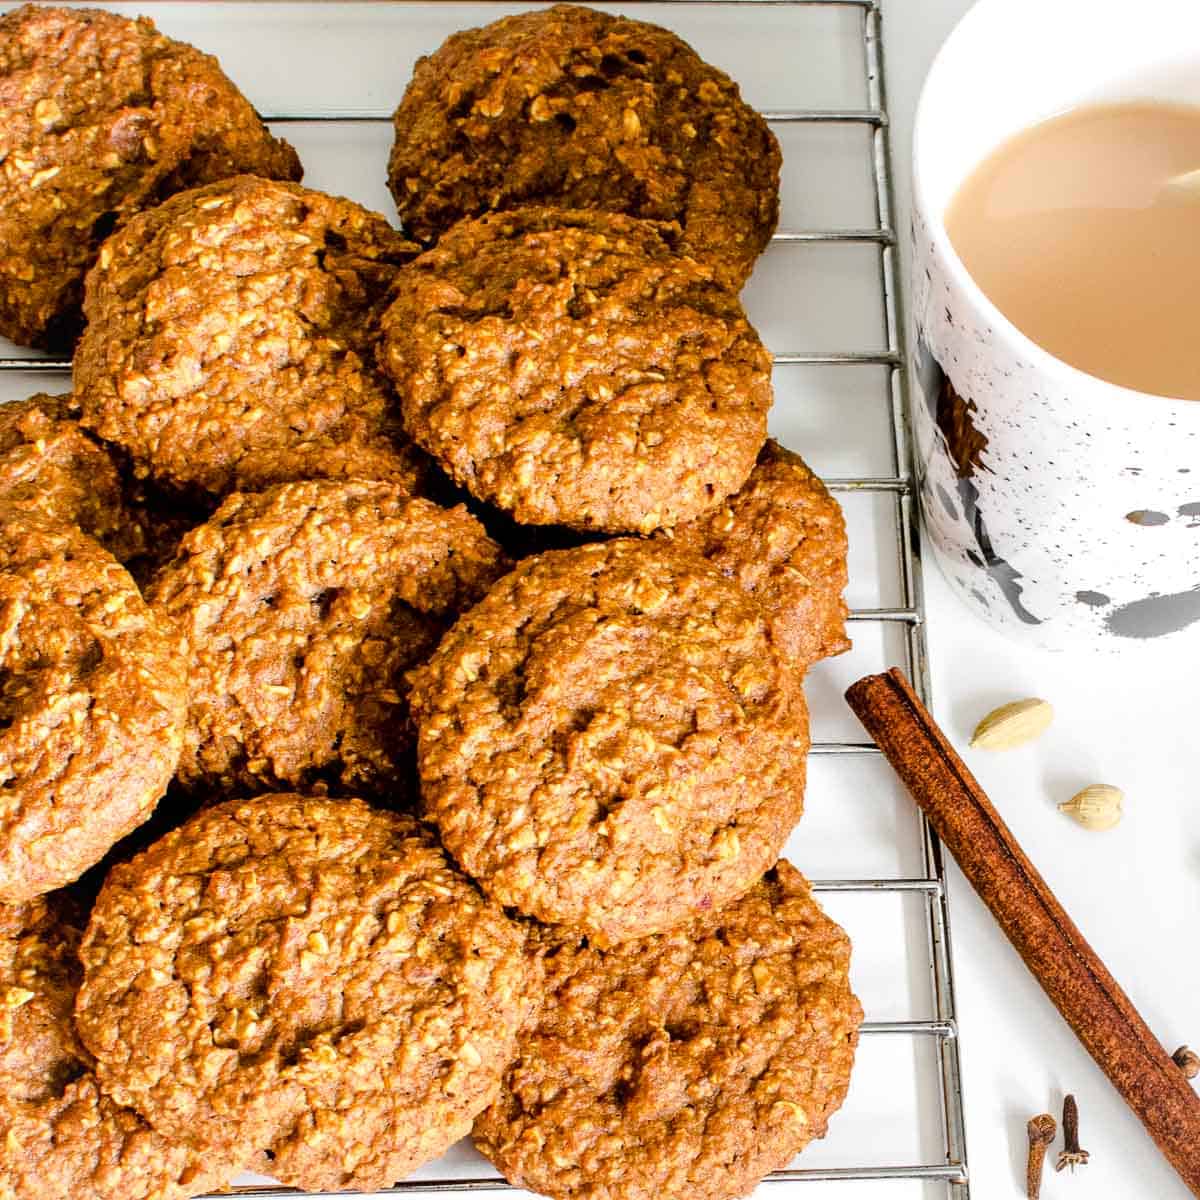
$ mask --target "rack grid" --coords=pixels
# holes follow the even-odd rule
[[[904,648],[901,663],[924,701],[930,700],[920,556],[914,497],[915,462],[910,421],[905,346],[884,69],[882,0],[655,0],[652,9],[742,7],[751,21],[753,9],[857,9],[861,36],[861,68],[865,78],[866,108],[775,107],[764,112],[771,125],[854,125],[868,129],[874,224],[859,228],[781,229],[772,238],[776,245],[850,245],[874,248],[878,255],[878,285],[886,334],[883,347],[869,350],[779,351],[772,356],[778,366],[813,367],[875,366],[886,370],[894,474],[825,478],[830,491],[843,494],[876,493],[889,499],[900,574],[900,604],[855,608],[849,618],[854,623],[885,623],[902,630]],[[911,893],[923,900],[933,1008],[930,1020],[869,1021],[861,1028],[864,1038],[910,1036],[930,1039],[935,1046],[940,1098],[942,1161],[906,1164],[794,1168],[775,1172],[766,1183],[855,1181],[925,1181],[951,1200],[969,1200],[962,1091],[943,856],[937,839],[919,813],[923,874],[908,878],[849,878],[813,880],[814,890],[824,893]],[[285,127],[327,122],[380,124],[390,122],[390,109],[332,108],[321,111],[292,108],[263,113],[270,124]],[[379,1195],[511,1190],[504,1181],[494,1176],[407,1180]],[[69,374],[69,359],[36,356],[14,349],[0,352],[0,376],[17,372],[60,379]],[[878,756],[877,746],[867,741],[819,740],[811,746],[814,756]],[[250,1200],[299,1195],[294,1189],[254,1184],[233,1187],[231,1194]],[[419,0],[378,0],[380,6],[419,9]],[[618,7],[634,16],[642,5],[633,2]],[[307,1193],[316,1198],[336,1193]]]

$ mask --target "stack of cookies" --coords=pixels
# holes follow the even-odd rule
[[[571,5],[543,9],[455,35],[419,64],[396,113],[389,179],[404,232],[352,202],[300,187],[295,152],[270,134],[214,60],[137,22],[93,10],[22,7],[0,19],[0,332],[21,343],[73,350],[73,392],[0,409],[0,1199],[181,1200],[254,1170],[305,1190],[380,1189],[402,1178],[467,1134],[509,1181],[554,1197],[613,1200],[684,1194],[733,1200],[820,1135],[846,1094],[862,1012],[848,985],[849,943],[780,852],[802,813],[809,724],[801,682],[809,664],[845,649],[846,537],[840,509],[799,457],[767,439],[771,361],[736,296],[776,226],[780,158],[775,138],[728,78],[665,29]]]

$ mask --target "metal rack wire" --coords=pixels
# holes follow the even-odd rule
[[[878,249],[878,279],[886,328],[885,347],[871,351],[783,352],[773,355],[777,365],[808,367],[873,365],[886,369],[895,474],[825,480],[834,493],[877,493],[890,497],[898,560],[901,568],[900,603],[892,607],[858,608],[849,615],[853,622],[884,622],[903,629],[903,665],[923,699],[929,696],[919,542],[915,521],[914,468],[905,365],[905,353],[884,73],[881,0],[658,0],[682,6],[732,5],[859,10],[868,107],[861,109],[783,108],[764,114],[774,127],[797,123],[850,124],[869,127],[875,224],[867,228],[778,231],[775,243],[867,245]],[[892,1181],[915,1180],[944,1184],[948,1200],[969,1200],[963,1106],[952,969],[949,953],[949,920],[941,846],[921,817],[923,874],[911,878],[814,880],[816,892],[914,893],[924,900],[933,1006],[932,1019],[867,1022],[861,1032],[868,1037],[905,1036],[933,1039],[939,1076],[943,1151],[942,1161],[901,1165],[790,1169],[777,1172],[766,1182]],[[483,1177],[409,1181],[395,1186],[385,1194],[507,1190],[501,1179]],[[351,109],[319,112],[291,111],[264,114],[272,124],[389,120],[390,112]],[[61,375],[70,370],[68,360],[15,355],[0,358],[0,371]],[[853,756],[878,754],[877,746],[867,741],[816,741],[811,750],[816,755]],[[274,1186],[234,1186],[231,1194],[255,1200],[298,1194],[293,1190]]]

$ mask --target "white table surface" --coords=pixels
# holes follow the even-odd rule
[[[964,748],[977,718],[998,703],[1035,694],[1055,704],[1056,723],[1036,746],[1002,754],[966,751],[964,757],[1052,888],[1168,1049],[1187,1041],[1200,1049],[1200,806],[1195,772],[1199,761],[1194,713],[1200,633],[1110,657],[1029,651],[994,633],[960,605],[927,558],[926,581],[935,714],[957,746]],[[1064,1092],[1075,1092],[1081,1113],[1081,1141],[1092,1161],[1073,1178],[1055,1175],[1044,1184],[1042,1196],[1093,1200],[1180,1199],[1190,1194],[1052,1007],[957,870],[950,867],[950,891],[973,1198],[985,1200],[1024,1196],[1024,1122],[1037,1111],[1059,1112]],[[900,230],[907,230],[911,127],[921,81],[940,43],[969,5],[969,0],[885,0],[885,40]],[[1126,792],[1126,819],[1111,833],[1089,834],[1058,813],[1055,804],[1092,782],[1112,782]]]
[[[978,716],[1001,701],[1039,693],[1056,703],[1057,723],[1038,746],[1001,756],[967,753],[968,761],[1059,896],[1169,1048],[1189,1040],[1200,1049],[1200,960],[1196,927],[1200,896],[1200,816],[1188,771],[1194,658],[1200,636],[1119,660],[1027,653],[991,633],[956,603],[931,564],[926,571],[935,711],[953,740],[963,746]],[[974,1200],[1023,1196],[1024,1122],[1034,1112],[1059,1109],[1064,1091],[1074,1091],[1080,1103],[1082,1139],[1093,1163],[1075,1178],[1048,1178],[1042,1195],[1087,1200],[1184,1199],[1183,1187],[1043,996],[971,891],[951,868],[951,898],[972,1186]],[[265,111],[295,111],[297,96],[322,108],[350,96],[360,105],[390,104],[416,49],[433,47],[449,27],[477,23],[448,5],[406,13],[331,4],[306,17],[281,4],[264,10],[140,3],[168,30],[216,52]],[[810,807],[794,846],[796,860],[816,878],[919,873],[911,807],[879,766],[861,758],[848,768],[817,758],[810,768]],[[929,1160],[930,1121],[916,1130],[895,1120],[915,1059],[902,1038],[865,1038],[850,1100],[831,1126],[830,1140],[806,1152],[805,1165]],[[849,347],[860,321],[833,273],[833,252],[808,251],[809,289],[822,303],[789,307],[786,253],[774,254],[747,291],[747,304],[774,349]],[[905,955],[917,962],[919,914],[871,898],[831,897],[826,902],[856,940],[856,984],[874,1019],[906,1018],[920,985],[904,974]],[[930,59],[968,0],[884,0],[888,78],[900,212],[896,229],[907,229],[908,146],[917,93]],[[780,435],[791,430],[827,475],[872,474],[850,451],[886,448],[878,436],[840,437],[828,414],[849,409],[853,389],[881,382],[866,368],[822,373],[813,390],[796,373],[778,373]],[[382,177],[388,129],[361,124],[350,128],[291,127],[309,170],[307,181],[390,211]],[[771,44],[777,69],[754,76],[755,47],[738,41],[737,22],[709,13],[709,34],[699,47],[751,85],[762,108],[797,98],[823,104],[843,86],[841,63],[795,65],[792,43]],[[836,157],[822,130],[797,129],[785,159],[803,169],[806,150],[825,148],[824,171],[809,181],[822,193],[809,200],[785,178],[786,220],[795,227],[870,224],[870,213],[821,209],[841,175],[852,176],[860,159]],[[855,674],[879,669],[880,650],[869,626],[858,625],[858,651],[815,671],[808,690],[825,737],[855,734],[839,693]],[[1115,782],[1127,792],[1127,818],[1116,831],[1099,835],[1082,832],[1056,811],[1055,802],[1094,781]],[[764,1186],[758,1196],[945,1199],[945,1185],[859,1185],[840,1183]],[[870,588],[882,551],[870,532],[870,496],[850,502],[855,604],[893,603]],[[9,375],[0,398],[24,396],[49,380]],[[703,32],[697,12],[663,8],[661,19]],[[778,22],[784,35],[794,15],[760,8],[755,21]],[[479,1163],[460,1152],[429,1177]],[[323,47],[320,71],[308,71],[302,51]],[[929,1080],[928,1042],[917,1052]],[[838,251],[871,265],[868,252]]]

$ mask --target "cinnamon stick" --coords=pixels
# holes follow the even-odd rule
[[[866,677],[849,687],[845,698],[879,746],[1041,986],[1193,1193],[1200,1198],[1200,1098],[1062,907],[900,671]]]

